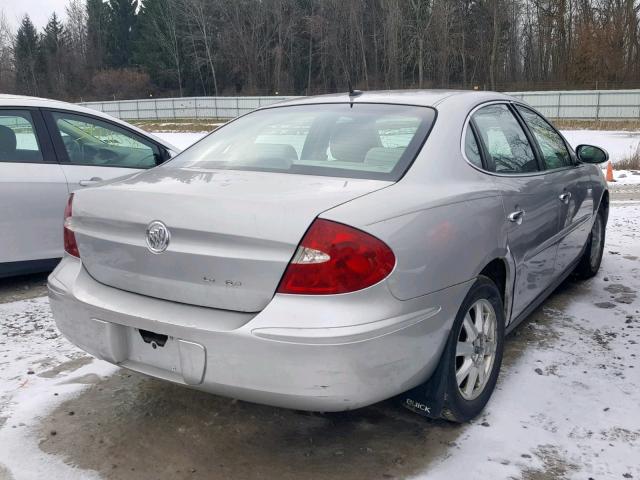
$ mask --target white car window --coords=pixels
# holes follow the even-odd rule
[[[9,162],[32,163],[43,162],[43,157],[38,142],[32,117],[29,111],[0,110],[0,162]]]
[[[86,116],[57,112],[53,112],[52,115],[67,153],[69,163],[79,165],[105,166],[144,169],[153,167],[162,161],[159,148],[154,144],[135,134],[111,124]]]

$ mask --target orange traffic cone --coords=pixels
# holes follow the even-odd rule
[[[609,182],[615,182],[615,180],[613,174],[613,169],[611,161],[609,161],[607,166],[606,177],[606,181]]]

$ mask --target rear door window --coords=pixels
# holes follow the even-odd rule
[[[518,111],[523,118],[538,144],[544,160],[545,168],[548,170],[568,167],[573,165],[572,159],[568,149],[563,139],[547,121],[539,115],[531,110],[517,105]]]
[[[472,115],[472,120],[483,143],[487,154],[487,169],[498,173],[509,174],[518,174],[534,172],[539,170],[536,158],[532,147],[523,129],[507,105],[503,104],[495,104],[481,108]]]
[[[340,103],[336,104],[312,104],[269,108],[251,113],[227,124],[191,147],[166,164],[170,167],[243,170],[344,177],[396,180],[401,177],[417,155],[435,119],[435,110],[425,107],[387,104]]]
[[[37,137],[33,119],[30,111],[8,110],[0,110],[0,162],[35,163],[43,162],[43,157]]]
[[[51,112],[55,124],[67,154],[68,162],[75,165],[103,166],[145,169],[153,167],[162,161],[161,154],[158,146],[140,136],[125,129],[101,120],[87,116],[61,112]]]

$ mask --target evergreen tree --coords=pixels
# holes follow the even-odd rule
[[[40,40],[38,62],[37,70],[43,79],[43,86],[46,90],[47,94],[58,98],[63,97],[66,89],[66,72],[68,65],[65,59],[65,32],[64,27],[54,12],[50,18],[46,26]]]
[[[178,95],[183,96],[183,65],[184,61],[183,40],[180,29],[182,28],[180,15],[175,14],[179,11],[178,4],[179,0],[145,0],[144,7],[138,12],[138,22],[139,34],[136,43],[134,58],[136,64],[142,65],[148,72],[157,86],[163,89],[174,90]]]
[[[101,0],[87,0],[86,4],[87,24],[87,61],[91,70],[98,70],[104,68],[106,63],[107,41],[109,26],[109,6]]]
[[[108,51],[108,58],[110,66],[117,68],[123,68],[131,65],[132,55],[137,27],[136,3],[131,0],[109,0],[108,4],[109,10],[109,21],[107,49]]]
[[[59,20],[55,12],[54,11],[47,24],[44,28],[44,32],[42,38],[42,46],[44,51],[49,55],[55,55],[62,50],[64,39],[64,26]]]
[[[36,68],[38,57],[38,35],[35,27],[31,21],[28,15],[25,14],[16,35],[14,49],[14,58],[16,74],[16,88],[18,92],[30,95],[38,95],[39,89],[39,81]]]

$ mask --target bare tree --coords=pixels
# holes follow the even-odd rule
[[[73,54],[76,60],[80,60],[83,64],[86,60],[87,50],[87,12],[83,0],[70,0],[66,7],[66,15],[67,19],[65,25],[65,29],[68,37],[69,49]]]
[[[409,0],[410,13],[409,18],[409,29],[410,35],[409,39],[410,51],[409,59],[416,63],[418,70],[418,88],[424,87],[424,70],[426,42],[432,19],[432,4],[430,0]]]
[[[0,10],[0,91],[9,92],[13,91],[15,79],[15,73],[13,67],[12,47],[13,43],[14,35],[3,10]]]
[[[178,16],[179,10],[177,0],[155,0],[153,7],[155,10],[154,15],[151,15],[148,24],[151,34],[155,39],[159,48],[167,54],[172,60],[175,71],[180,96],[183,97],[182,66],[182,50],[180,44],[180,36],[178,22]],[[215,86],[215,70],[211,62],[212,72]]]
[[[184,0],[185,11],[195,28],[198,35],[198,38],[204,47],[208,64],[212,78],[214,90],[214,95],[218,97],[218,90],[216,72],[213,56],[212,36],[210,32],[210,18],[207,17],[206,0]]]

